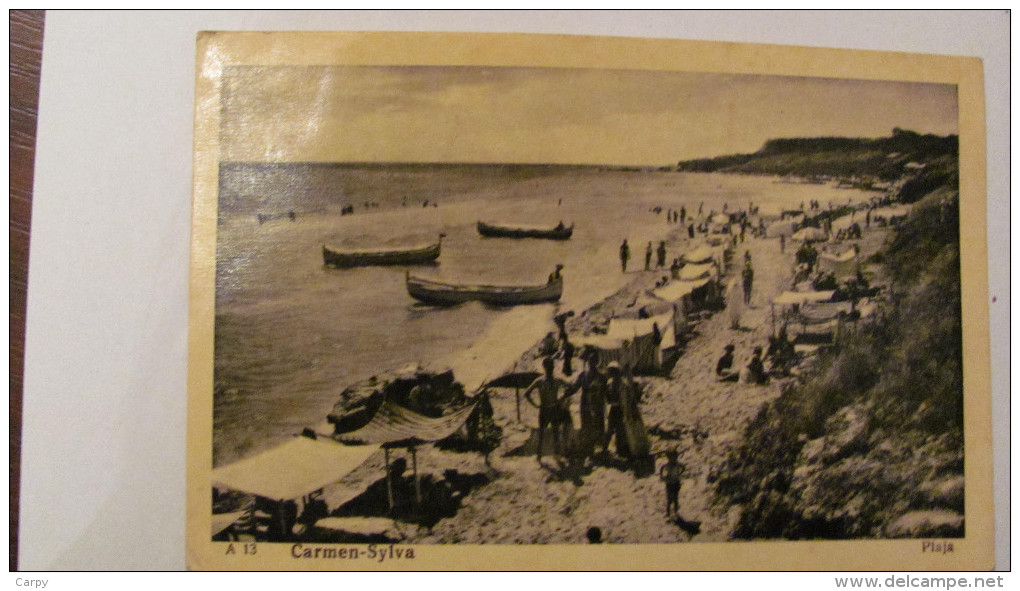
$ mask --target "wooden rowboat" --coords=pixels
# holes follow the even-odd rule
[[[434,263],[440,254],[442,238],[446,235],[440,234],[437,242],[430,244],[401,249],[344,250],[326,245],[322,247],[324,263],[329,266],[344,268],[363,266],[388,265],[418,265]]]
[[[571,238],[574,225],[566,226],[561,222],[557,226],[548,227],[495,224],[478,221],[477,226],[478,231],[482,236],[491,237],[522,238],[539,238],[557,240],[566,240]]]
[[[556,271],[551,275],[548,282],[542,285],[501,285],[469,285],[444,283],[411,276],[409,271],[406,275],[406,285],[409,294],[416,299],[430,305],[449,306],[471,301],[478,301],[495,306],[508,306],[554,302],[560,299],[563,289],[563,280],[559,272],[559,265]]]

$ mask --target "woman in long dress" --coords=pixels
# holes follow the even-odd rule
[[[726,306],[730,321],[731,328],[736,329],[740,328],[740,320],[744,304],[744,297],[742,284],[739,278],[734,277],[728,285],[726,294],[727,302]]]

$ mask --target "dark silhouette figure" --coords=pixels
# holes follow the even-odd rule
[[[748,379],[750,383],[762,385],[768,383],[768,376],[765,370],[763,362],[761,358],[762,351],[762,347],[756,347],[752,358],[748,366]]]
[[[569,410],[566,406],[570,392],[568,383],[553,376],[554,362],[550,356],[542,360],[545,375],[537,379],[524,393],[524,398],[539,410],[537,460],[541,464],[545,431],[551,427],[554,445],[554,453],[558,456],[562,456],[561,441],[561,431],[564,425],[569,429]],[[532,396],[536,389],[539,393],[539,401],[536,403]],[[564,396],[560,399],[559,394],[561,387],[565,392]]]
[[[754,273],[753,268],[749,260],[747,262],[742,273],[744,296],[744,300],[745,304],[749,304],[751,300],[752,289],[753,287]]]
[[[733,352],[735,348],[733,344],[729,344],[725,347],[723,356],[720,357],[717,363],[716,370],[716,374],[721,377],[727,376],[731,371],[734,359]]]

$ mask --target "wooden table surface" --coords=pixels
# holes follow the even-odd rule
[[[26,300],[27,296],[29,244],[40,70],[43,38],[44,10],[13,10],[9,12],[10,24],[9,54],[10,94],[10,126],[9,130],[10,184],[9,194],[10,278],[10,390],[9,399],[10,419],[9,442],[10,446],[9,489],[10,500],[9,561],[11,571],[17,570],[22,399]]]

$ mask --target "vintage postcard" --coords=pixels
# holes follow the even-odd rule
[[[991,462],[982,68],[971,58],[641,39],[475,34],[208,32],[198,36],[190,343],[187,542],[190,569],[434,569],[903,570],[987,569],[992,566]]]

